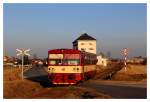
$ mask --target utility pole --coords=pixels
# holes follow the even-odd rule
[[[23,73],[24,61],[24,55],[30,56],[30,54],[28,53],[30,50],[31,49],[24,50],[26,49],[16,49],[16,51],[17,53],[18,51],[17,56],[20,56],[21,54],[22,60],[22,73],[21,71],[22,81],[23,79]]]

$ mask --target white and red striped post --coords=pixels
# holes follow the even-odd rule
[[[129,48],[124,48],[123,50],[122,48],[122,53],[124,56],[124,66],[126,72],[127,69],[127,55],[129,50],[127,49]]]
[[[125,72],[127,67],[126,61],[127,63],[127,54],[125,54],[124,58],[124,62]]]

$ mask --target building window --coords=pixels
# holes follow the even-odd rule
[[[89,43],[89,45],[94,45],[91,43]]]
[[[89,48],[89,50],[95,50],[93,48]]]
[[[81,48],[81,51],[85,51],[86,49],[85,48]]]
[[[81,43],[81,45],[86,45],[83,43]]]

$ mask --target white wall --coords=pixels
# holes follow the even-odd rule
[[[107,58],[102,58],[102,56],[100,55],[98,56],[97,57],[98,60],[97,65],[107,66],[108,60]]]
[[[78,40],[78,50],[81,50],[82,48],[87,52],[93,53],[96,54],[96,40]]]

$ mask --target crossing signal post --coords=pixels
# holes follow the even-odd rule
[[[124,66],[126,72],[127,69],[127,57],[129,50],[128,48],[123,48],[122,51],[121,51],[124,57]]]
[[[16,49],[17,55],[17,56],[21,56],[22,58],[22,73],[21,71],[22,81],[23,79],[23,73],[24,61],[24,55],[30,56],[29,52],[30,50],[31,49],[24,50],[26,49]]]

